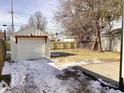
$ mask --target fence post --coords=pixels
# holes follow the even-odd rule
[[[122,13],[123,11],[122,20],[122,31],[121,36],[122,34],[121,41],[121,52],[120,65],[120,72],[119,81],[119,85],[120,89],[124,91],[124,57],[123,59],[124,53],[124,0],[123,1],[122,5],[123,3],[123,9]]]
[[[5,55],[4,46],[4,41],[0,39],[0,78],[2,75],[2,70],[4,63],[5,57],[4,53]]]
[[[1,78],[2,70],[1,72],[2,68],[1,70],[2,58],[2,43],[0,39],[0,76]]]

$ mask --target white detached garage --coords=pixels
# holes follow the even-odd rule
[[[48,57],[46,58],[50,57],[50,44],[49,40],[50,41],[47,33],[45,32],[43,32],[34,28],[30,27],[28,27],[24,29],[13,34],[15,35],[11,36],[10,40],[11,42],[11,60],[15,61],[16,60],[31,59],[35,59],[39,58]]]

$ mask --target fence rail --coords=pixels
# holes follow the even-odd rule
[[[76,48],[76,43],[74,42],[51,42],[51,50],[60,49],[71,49]]]
[[[4,40],[1,40],[0,38],[0,75],[2,75],[2,69],[4,64],[5,56],[5,44]]]

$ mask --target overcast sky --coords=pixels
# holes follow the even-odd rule
[[[46,17],[48,21],[48,28],[51,29],[57,29],[56,27],[57,25],[53,18],[54,16],[54,14],[58,6],[59,0],[13,0],[14,4],[14,13],[15,11],[14,18],[14,22],[16,26],[16,28],[20,28],[18,27],[20,26],[27,23],[28,19],[30,15],[35,13],[37,11],[41,11]],[[10,1],[12,0],[0,0],[0,27],[4,24],[11,25],[11,15],[7,12],[9,12],[11,8],[10,5]]]
[[[56,31],[60,30],[60,31],[62,30],[60,26],[57,25],[53,18],[54,17],[54,13],[55,13],[59,5],[59,0],[13,0],[14,4],[14,13],[15,11],[14,17],[14,21],[16,30],[18,30],[20,26],[27,23],[28,21],[28,19],[30,15],[35,13],[37,11],[41,11],[46,17],[48,21],[48,27],[49,31]],[[10,12],[11,7],[10,6],[10,1],[12,0],[0,0],[0,27],[1,29],[3,24],[10,25],[11,25],[11,17],[10,13],[7,12]],[[121,20],[118,24],[116,23],[114,27],[115,28],[121,27]],[[54,30],[55,29],[57,30]]]

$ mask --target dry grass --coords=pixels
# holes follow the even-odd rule
[[[53,58],[50,59],[53,59],[58,60],[60,62],[74,62],[85,61],[92,60],[90,61],[94,60],[98,60],[108,62],[116,62],[120,60],[120,54],[115,52],[100,52],[102,53],[93,51],[86,49],[63,49],[59,50],[51,50],[51,52],[61,52],[73,54],[75,55],[65,56]]]

